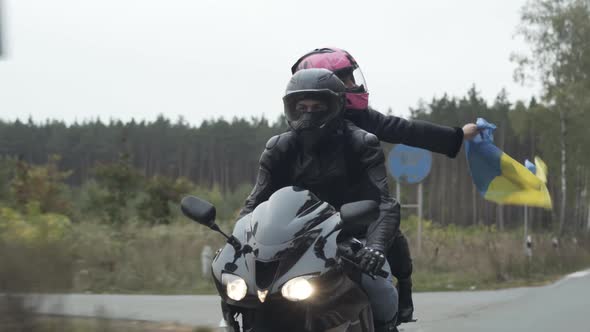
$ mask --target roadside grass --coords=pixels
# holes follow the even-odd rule
[[[543,285],[556,280],[566,274],[590,267],[590,239],[587,235],[574,238],[565,236],[556,248],[552,242],[553,236],[549,233],[541,233],[533,234],[534,243],[531,258],[525,254],[522,228],[501,232],[492,227],[479,226],[463,228],[452,225],[444,227],[436,225],[429,221],[423,221],[422,251],[416,249],[417,218],[412,217],[402,223],[402,227],[410,243],[413,255],[414,271],[414,287],[416,291],[474,290]]]
[[[571,238],[563,238],[559,247],[553,248],[550,233],[533,234],[534,244],[533,255],[530,259],[525,255],[522,239],[522,228],[501,232],[492,227],[473,227],[439,226],[429,221],[423,223],[422,251],[418,251],[415,246],[417,218],[411,217],[401,223],[410,243],[414,262],[414,287],[416,291],[431,291],[487,289],[540,285],[557,279],[564,274],[590,267],[590,242],[588,237],[580,237],[575,244]],[[73,290],[81,292],[151,293],[180,294],[216,293],[211,280],[201,276],[201,252],[204,245],[209,245],[215,250],[224,244],[222,237],[202,226],[187,222],[179,221],[167,226],[148,227],[137,225],[128,225],[118,229],[91,223],[80,224],[73,227],[72,242],[76,258],[76,270]],[[222,228],[230,230],[230,223],[223,223]]]
[[[203,278],[201,270],[201,253],[205,244],[217,249],[223,245],[222,238],[204,227],[188,223],[177,223],[172,225],[150,227],[134,224],[123,226],[119,228],[91,223],[75,225],[69,237],[76,267],[73,290],[77,292],[108,293],[141,293],[192,294],[213,293],[214,286],[210,278]]]
[[[169,225],[152,227],[136,223],[114,226],[89,221],[71,225],[60,239],[53,238],[35,242],[0,242],[0,292],[50,292],[145,294],[214,294],[215,290],[211,278],[201,276],[201,253],[204,246],[209,245],[215,250],[225,244],[222,237],[206,228],[180,218]],[[402,227],[410,243],[414,262],[414,290],[419,291],[471,290],[502,288],[543,284],[556,279],[565,274],[590,267],[590,238],[580,236],[575,240],[564,237],[559,247],[553,247],[550,233],[533,234],[534,242],[533,256],[529,259],[524,253],[521,229],[500,232],[492,227],[476,227],[462,228],[451,225],[443,227],[428,221],[423,222],[422,250],[418,251],[415,246],[417,219],[412,217],[402,222]],[[221,223],[224,230],[229,231],[232,227],[229,223]]]

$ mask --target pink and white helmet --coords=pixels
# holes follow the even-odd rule
[[[291,68],[292,74],[302,69],[315,68],[322,68],[330,70],[334,73],[341,79],[345,81],[347,77],[351,79],[355,86],[346,90],[346,108],[349,109],[363,110],[368,108],[368,89],[364,77],[360,68],[355,60],[347,51],[336,48],[320,48],[312,51],[301,57]]]

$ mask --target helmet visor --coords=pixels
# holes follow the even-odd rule
[[[342,96],[329,90],[304,90],[288,94],[283,98],[286,118],[292,128],[296,130],[315,128],[319,128],[337,116],[343,107]]]
[[[352,93],[368,93],[368,89],[363,73],[359,67],[352,68],[347,68],[334,73],[342,80],[346,87],[346,91]]]
[[[354,69],[353,74],[353,80],[358,89],[362,89],[362,91],[358,91],[364,93],[368,92],[368,89],[365,78],[360,67],[358,67]]]

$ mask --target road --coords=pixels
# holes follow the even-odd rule
[[[541,287],[521,288],[493,291],[449,292],[421,293],[415,294],[416,315],[419,321],[415,323],[402,325],[400,331],[410,332],[515,331],[556,331],[565,329],[569,331],[590,331],[590,270],[572,274],[553,284]],[[72,295],[45,295],[38,308],[39,313],[93,317],[98,316],[112,318],[167,322],[175,322],[185,325],[217,326],[220,320],[219,301],[217,296],[163,296],[91,295],[76,294]]]

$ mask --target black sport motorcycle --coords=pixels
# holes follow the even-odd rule
[[[228,236],[215,224],[215,206],[194,196],[185,197],[181,203],[181,209],[186,216],[224,235],[228,240],[226,245],[216,253],[212,263],[212,275],[221,298],[221,305],[227,331],[238,332],[296,331],[357,332],[374,332],[372,313],[367,297],[359,285],[360,271],[354,259],[354,253],[362,247],[362,243],[354,238],[353,234],[361,234],[378,211],[377,203],[372,201],[361,201],[343,205],[339,212],[309,191],[295,187],[286,187],[277,191],[265,202],[261,204],[251,213],[237,221],[232,235]],[[388,276],[384,270],[379,275]]]

